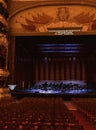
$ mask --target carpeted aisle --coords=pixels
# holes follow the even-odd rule
[[[94,127],[93,129],[93,126],[87,121],[76,111],[72,111],[73,115],[75,116],[77,120],[79,120],[80,125],[83,125],[84,129],[85,130],[96,130]]]
[[[78,113],[77,108],[71,103],[73,102],[64,102],[64,103],[67,107],[73,114],[79,122],[79,124],[83,126],[84,128],[84,130],[96,130],[91,124],[87,121]]]

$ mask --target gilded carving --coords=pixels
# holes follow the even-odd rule
[[[13,21],[11,19],[10,25],[11,27],[10,27],[12,31],[16,30],[16,28],[14,28],[15,27],[17,26],[17,30],[19,30],[23,32],[48,32],[48,28],[56,28],[73,27],[82,27],[82,31],[89,31],[96,30],[96,13],[94,8],[91,9],[91,12],[89,7],[84,7],[84,9],[78,6],[70,7],[72,6],[53,6],[53,8],[48,6],[48,9],[44,7],[39,8],[32,10],[34,9],[30,9],[23,12],[23,11],[18,14],[19,15],[14,16]],[[73,11],[75,8],[79,10],[76,12]],[[11,22],[12,23],[12,27],[11,24]],[[88,8],[88,10],[86,9]],[[49,9],[49,13],[48,11]],[[13,24],[14,26],[13,28]]]
[[[57,17],[59,21],[67,21],[69,17],[70,16],[68,7],[60,7],[58,8]]]

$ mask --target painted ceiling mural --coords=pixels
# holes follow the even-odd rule
[[[74,6],[67,5],[69,6],[43,6],[35,8],[29,8],[31,9],[24,10],[14,15],[10,20],[10,30],[14,32],[14,31],[27,32],[48,32],[48,28],[56,28],[73,27],[82,27],[82,31],[89,31],[96,30],[96,11],[95,7],[81,6]]]

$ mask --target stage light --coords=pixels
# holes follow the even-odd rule
[[[76,57],[73,57],[73,61],[76,61]]]
[[[76,43],[72,44],[66,43],[68,44],[42,44],[38,45],[40,46],[40,52],[47,53],[55,53],[53,52],[58,53],[56,52],[61,53],[79,53],[80,52],[80,48],[81,48],[79,44]]]
[[[47,57],[44,57],[44,58],[45,63],[49,62],[48,61]]]
[[[16,87],[16,85],[8,85],[9,89],[9,90],[13,91]]]

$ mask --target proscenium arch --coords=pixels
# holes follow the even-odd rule
[[[40,1],[35,2],[31,1],[32,2],[25,1],[27,2],[19,2],[19,1],[17,2],[21,4],[20,6],[17,4],[18,7],[17,7],[10,13],[9,20],[10,23],[10,20],[20,13],[24,11],[27,11],[29,9],[35,9],[40,7],[44,7],[51,6],[49,7],[56,6],[79,6],[84,7],[82,6],[86,7],[91,8],[89,7],[94,8],[96,7],[96,2],[90,2],[93,0],[77,0],[79,1],[74,0],[70,1],[72,0],[67,1],[69,0],[62,1],[56,0],[58,1],[52,0],[54,1],[45,1],[41,2],[43,1],[38,2]],[[14,58],[15,56],[15,52],[14,54],[15,50],[15,38],[17,37],[13,37],[11,38],[12,42],[11,40],[10,45],[11,47],[9,48],[13,49],[11,51],[10,58],[8,58],[13,60],[11,61],[10,59],[10,62],[12,62],[12,64],[10,63],[11,66],[10,67],[11,74],[9,75],[11,75],[10,79],[13,84],[14,80],[14,71],[15,73],[14,68],[15,68],[14,66],[15,62]],[[32,32],[30,35],[33,36]],[[26,32],[24,32],[24,33],[26,36]],[[19,34],[18,36],[23,36]],[[16,34],[13,36],[17,36]],[[29,34],[27,35],[28,37],[29,35]],[[16,5],[16,0],[15,3]],[[86,9],[85,12],[87,11]]]
[[[9,19],[9,23],[11,19],[11,18],[15,16],[17,14],[28,9],[35,8],[43,6],[77,6],[75,5],[79,6],[83,6],[96,7],[96,1],[92,3],[93,2],[88,0],[88,1],[81,0],[83,1],[79,0],[79,1],[72,0],[74,1],[68,1],[70,2],[64,1],[66,2],[58,1],[60,2],[56,1],[58,2],[53,1],[55,2],[51,1],[46,1],[48,2],[45,1],[41,2],[43,1],[39,2],[31,2],[31,4],[29,3],[28,5],[28,1],[26,1],[26,5],[24,5],[24,6],[19,8],[12,12],[10,12]],[[23,1],[22,4],[23,6]],[[19,4],[19,1],[18,2]]]

